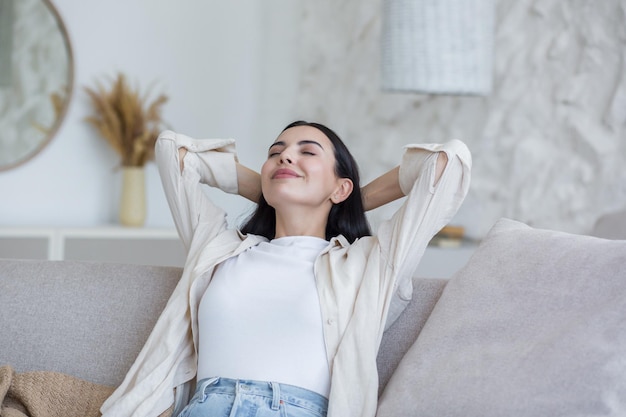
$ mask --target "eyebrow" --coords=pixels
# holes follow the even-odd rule
[[[323,151],[324,149],[320,143],[316,141],[312,140],[302,140],[298,142],[298,146],[299,145],[311,144],[319,146]],[[287,144],[283,141],[277,141],[279,142],[275,142],[268,148],[270,149],[275,146],[284,146]]]

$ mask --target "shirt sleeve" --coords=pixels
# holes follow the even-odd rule
[[[203,190],[203,184],[218,188],[226,192],[235,194],[239,191],[237,184],[235,143],[234,139],[196,139],[167,130],[159,135],[155,148],[155,158],[167,200],[178,232],[187,250],[189,250],[194,235],[200,224],[204,227],[209,236],[216,236],[227,227],[226,214],[223,210],[212,203]],[[184,167],[181,173],[178,149],[183,148],[188,150],[183,160]]]
[[[469,189],[471,167],[472,161],[470,151],[464,143],[458,140],[452,140],[443,144],[407,145],[400,165],[399,178],[400,186],[407,199],[389,221],[382,223],[377,232],[382,254],[393,277],[395,289],[388,315],[387,326],[394,322],[407,305],[412,296],[412,278],[431,238],[452,219],[461,205]],[[448,160],[439,180],[435,183],[436,164],[439,152],[445,152]]]

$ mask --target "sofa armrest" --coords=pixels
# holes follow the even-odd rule
[[[410,302],[400,316],[385,332],[382,339],[377,360],[379,379],[379,394],[382,392],[401,359],[416,339],[438,300],[448,281],[447,279],[437,279],[414,277],[413,282],[413,294]]]

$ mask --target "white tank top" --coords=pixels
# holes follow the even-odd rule
[[[328,397],[330,386],[330,374],[324,341],[321,311],[314,275],[314,262],[320,252],[327,246],[328,242],[320,238],[305,236],[293,236],[280,238],[254,246],[236,257],[228,259],[217,267],[211,282],[201,300],[198,313],[199,335],[198,366],[198,380],[216,376],[228,378],[278,382],[302,387]]]

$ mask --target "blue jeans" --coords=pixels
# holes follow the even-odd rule
[[[326,417],[328,402],[326,398],[319,394],[308,390],[290,385],[270,382],[239,380],[215,377],[204,379],[198,382],[196,391],[192,399],[179,415],[179,417],[233,417],[237,416],[256,417]]]

